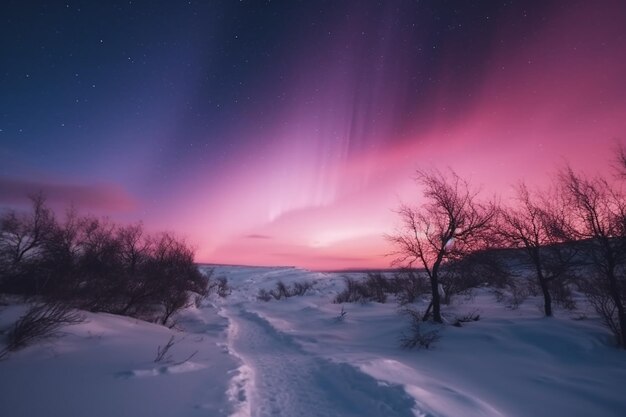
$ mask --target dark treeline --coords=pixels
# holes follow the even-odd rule
[[[121,226],[104,219],[79,215],[72,210],[60,221],[46,204],[43,196],[34,196],[32,200],[32,209],[29,213],[5,212],[0,216],[0,293],[15,294],[95,312],[107,312],[167,323],[175,312],[187,305],[191,292],[203,296],[208,294],[210,277],[202,274],[194,263],[194,251],[185,241],[167,233],[148,235],[141,224]]]
[[[421,315],[423,321],[444,322],[441,306],[450,303],[454,297],[486,284],[510,294],[509,304],[516,305],[529,295],[540,295],[543,300],[543,312],[548,317],[554,315],[554,306],[573,307],[572,290],[583,292],[615,337],[619,346],[626,348],[626,198],[621,189],[626,173],[626,156],[621,149],[616,159],[618,168],[614,179],[581,174],[568,167],[557,173],[548,189],[531,189],[523,184],[517,186],[515,199],[505,205],[493,198],[485,201],[476,189],[454,172],[420,171],[416,179],[423,190],[423,203],[418,206],[402,205],[398,211],[402,223],[397,231],[387,237],[395,246],[395,265],[406,268],[389,279],[382,274],[371,274],[363,283],[347,279],[345,292],[339,295],[336,302],[373,300],[383,303],[391,293],[404,305],[412,303],[422,293],[429,293],[430,304]],[[48,207],[41,196],[32,197],[32,210],[26,214],[8,210],[0,215],[0,293],[15,294],[85,310],[115,313],[168,323],[174,313],[188,304],[191,293],[205,297],[213,287],[226,296],[230,290],[225,280],[212,283],[210,276],[202,274],[194,263],[192,247],[169,233],[148,235],[140,224],[121,226],[102,219],[79,215],[71,211],[60,221]],[[418,267],[424,274],[414,274]]]
[[[449,303],[452,297],[485,283],[509,290],[513,295],[513,305],[529,294],[542,295],[544,315],[552,317],[554,303],[570,309],[573,305],[572,290],[582,291],[615,337],[618,345],[626,349],[626,198],[621,189],[626,173],[626,156],[621,148],[618,154],[615,178],[583,175],[567,166],[554,177],[551,186],[545,189],[530,189],[524,184],[517,186],[515,199],[508,204],[502,204],[495,199],[481,199],[478,191],[452,171],[418,171],[417,181],[423,190],[423,203],[419,206],[402,205],[398,211],[402,225],[388,237],[395,248],[395,265],[423,269],[430,288],[430,303],[422,318],[443,324],[441,305]]]

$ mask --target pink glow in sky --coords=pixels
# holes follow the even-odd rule
[[[616,140],[623,139],[626,131],[626,49],[623,15],[608,16],[598,11],[589,3],[589,7],[579,7],[556,15],[529,39],[513,49],[501,51],[489,58],[482,85],[467,102],[462,116],[452,122],[445,114],[446,102],[455,100],[455,92],[442,85],[440,102],[427,103],[430,120],[416,120],[415,133],[390,139],[393,130],[390,112],[381,114],[374,132],[357,132],[367,142],[351,153],[352,132],[366,127],[367,102],[353,100],[355,96],[383,102],[385,108],[392,108],[402,91],[378,91],[375,85],[364,92],[349,79],[352,73],[340,67],[325,70],[324,82],[301,86],[304,96],[299,107],[285,110],[281,117],[282,123],[257,141],[264,144],[261,150],[252,145],[249,152],[263,152],[264,159],[232,161],[228,178],[197,204],[188,207],[181,224],[199,243],[198,259],[213,262],[269,265],[284,264],[323,269],[388,266],[390,259],[384,256],[390,250],[382,235],[394,230],[395,218],[392,210],[401,201],[417,202],[419,197],[410,177],[417,167],[451,167],[489,192],[502,193],[519,180],[541,185],[565,160],[586,170],[604,170]],[[327,94],[311,95],[308,90],[322,91]],[[244,133],[254,138],[257,133],[252,130]]]
[[[477,11],[470,17],[443,17],[416,2],[369,11],[355,3],[331,17],[299,21],[281,32],[283,53],[270,48],[263,56],[269,66],[254,68],[231,83],[239,88],[224,113],[217,87],[196,100],[174,94],[175,106],[186,106],[186,115],[173,124],[164,116],[162,128],[129,130],[122,122],[110,129],[121,137],[154,137],[141,157],[119,156],[116,170],[100,163],[91,173],[98,178],[102,175],[132,191],[136,204],[126,214],[113,216],[126,221],[141,219],[151,228],[178,231],[196,245],[199,262],[265,265],[293,265],[314,269],[389,267],[389,248],[383,234],[393,232],[397,221],[393,210],[400,202],[419,203],[419,194],[412,178],[417,168],[451,168],[484,189],[486,197],[496,193],[505,196],[520,179],[532,185],[546,185],[551,174],[565,163],[590,172],[607,172],[615,144],[626,141],[626,6],[620,1],[576,1],[499,7],[498,13]],[[250,29],[229,37],[228,42],[261,35]],[[123,146],[107,153],[106,160],[125,154]],[[200,72],[189,79],[204,80]],[[242,55],[239,69],[249,57]],[[217,41],[210,51],[223,47]]]

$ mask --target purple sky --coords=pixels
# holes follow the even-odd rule
[[[626,3],[618,1],[409,1],[89,2],[47,3],[8,1],[1,5],[0,46],[3,58],[0,73],[0,207],[22,207],[28,194],[42,189],[56,208],[75,204],[83,211],[106,215],[121,222],[143,221],[149,229],[177,231],[197,246],[198,261],[302,266],[321,269],[389,265],[383,234],[393,231],[396,220],[392,210],[400,201],[419,202],[412,175],[416,168],[451,168],[492,192],[505,194],[518,179],[542,185],[564,160],[589,171],[605,171],[612,147],[624,139],[626,128]]]

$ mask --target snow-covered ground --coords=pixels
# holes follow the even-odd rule
[[[103,314],[87,314],[87,322],[64,329],[64,335],[21,350],[0,363],[0,416],[227,416],[250,417],[273,416],[432,416],[451,417],[496,416],[519,417],[564,416],[623,417],[626,413],[626,353],[608,346],[609,335],[589,311],[585,320],[576,320],[583,312],[556,311],[556,318],[542,318],[536,298],[526,301],[517,311],[506,308],[486,289],[479,290],[472,299],[459,298],[448,312],[463,313],[478,309],[482,320],[459,327],[445,326],[434,349],[418,351],[399,350],[398,336],[408,325],[406,318],[398,315],[396,303],[344,304],[345,318],[337,320],[343,306],[331,303],[334,297],[344,286],[341,274],[317,273],[291,268],[216,267],[216,274],[227,277],[234,292],[226,299],[212,298],[199,308],[191,307],[178,317],[180,331],[127,318]],[[313,281],[315,287],[305,296],[265,302],[256,299],[259,288],[272,289],[279,279],[286,283]],[[24,311],[23,305],[0,307],[0,328],[5,328]],[[154,363],[158,346],[164,346],[172,335],[176,338],[169,360]]]

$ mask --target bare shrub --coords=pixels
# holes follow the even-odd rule
[[[395,295],[400,305],[412,303],[421,295],[428,292],[428,284],[423,276],[419,275],[415,270],[408,269],[401,270],[388,277],[383,273],[379,272],[373,272],[367,273],[365,277],[361,279],[347,277],[343,277],[347,287],[335,297],[334,303],[355,302],[359,302],[363,303],[372,301],[374,302],[385,303],[389,295]]]
[[[509,309],[515,310],[518,309],[523,302],[531,295],[531,290],[529,286],[517,283],[519,284],[514,284],[509,287],[509,295],[504,297],[504,301]]]
[[[560,307],[567,310],[574,310],[577,306],[574,300],[573,292],[572,287],[569,283],[575,281],[569,277],[566,283],[562,281],[558,281],[550,283],[550,290],[553,297],[553,301]]]
[[[559,185],[565,197],[565,201],[573,231],[574,237],[582,244],[590,262],[589,269],[591,273],[587,285],[582,284],[581,289],[586,292],[596,310],[602,317],[606,325],[613,333],[620,347],[626,350],[626,197],[619,188],[614,186],[603,177],[585,177],[569,168],[561,172]]]
[[[208,277],[200,272],[193,261],[193,250],[183,241],[168,234],[162,234],[154,246],[152,257],[148,262],[147,279],[154,291],[155,300],[164,309],[160,321],[164,326],[173,314],[187,305],[189,298],[189,292],[200,293],[206,291],[208,284]]]
[[[45,204],[45,199],[41,193],[30,197],[32,204],[32,211],[28,213],[18,213],[14,211],[7,211],[0,216],[0,292],[30,295],[36,293],[41,284],[36,266],[36,260],[40,255],[43,243],[53,230],[55,221],[53,212]]]
[[[217,288],[219,284],[219,279],[217,282],[212,279],[214,272],[214,268],[206,269],[204,268],[200,271],[204,278],[205,285],[198,288],[195,295],[193,295],[194,304],[196,308],[200,308],[204,300]]]
[[[314,285],[310,282],[306,281],[302,282],[295,282],[291,288],[290,291],[291,296],[304,296],[313,286]]]
[[[479,321],[480,319],[480,315],[477,310],[475,310],[471,312],[463,315],[457,316],[455,317],[453,322],[453,326],[458,327],[462,327],[462,324],[465,323]]]
[[[8,212],[0,217],[0,291],[30,297],[35,296],[90,311],[120,314],[150,320],[160,315],[160,322],[165,324],[172,315],[188,304],[191,294],[206,295],[209,290],[210,276],[202,275],[194,263],[194,251],[184,240],[167,233],[152,236],[145,232],[141,223],[127,226],[117,225],[107,220],[88,216],[80,217],[73,210],[69,211],[64,222],[58,222],[51,210],[46,207],[43,197],[33,198],[33,207],[30,214],[21,215],[14,212]]]
[[[169,350],[174,346],[175,342],[175,337],[172,335],[166,344],[162,346],[160,344],[157,348],[157,353],[154,362],[157,363],[167,362],[171,361],[172,356],[169,354]]]
[[[387,293],[391,291],[391,287],[389,281],[383,274],[379,272],[373,273],[368,273],[366,278],[363,283],[364,287],[364,294],[368,301],[372,301],[381,303],[385,303],[387,300]]]
[[[462,259],[457,262],[452,262],[443,269],[440,277],[442,304],[451,305],[453,297],[460,295],[471,295],[472,290],[477,287],[483,282],[480,275],[475,273],[469,264],[469,260]]]
[[[294,283],[291,287],[286,285],[282,281],[278,281],[274,289],[270,290],[260,289],[257,295],[257,299],[264,301],[270,301],[273,297],[273,299],[278,300],[295,296],[304,296],[313,286],[313,284],[307,281]]]
[[[337,322],[341,322],[344,321],[345,317],[347,316],[347,312],[346,312],[344,307],[342,305],[340,313],[335,317],[335,321]]]
[[[39,340],[55,336],[60,328],[69,325],[77,324],[84,321],[84,317],[69,306],[58,303],[43,303],[34,305],[17,321],[9,332],[7,338],[7,345],[5,349],[0,352],[0,358],[5,356],[10,352],[18,350],[38,341]]]
[[[227,297],[231,294],[232,290],[228,283],[228,281],[226,277],[219,277],[217,280],[217,295],[222,298],[226,298]]]
[[[280,299],[289,297],[290,293],[287,287],[282,281],[278,281],[276,284],[275,289],[271,291],[271,293],[276,300],[280,300]]]
[[[404,331],[400,334],[399,341],[400,347],[406,349],[429,349],[440,339],[440,335],[438,329],[436,329],[425,331],[423,327],[429,325],[422,322],[423,313],[409,308],[401,310],[401,313],[409,318],[409,327],[408,331]]]
[[[194,357],[198,352],[197,350],[184,359],[180,361],[174,361],[173,355],[169,353],[171,348],[175,345],[176,341],[174,336],[172,335],[166,344],[162,346],[160,344],[157,348],[157,352],[156,356],[154,360],[155,363],[160,363],[177,365],[182,364],[188,361]]]
[[[271,296],[270,292],[265,289],[259,289],[257,296],[257,298],[258,300],[267,302],[271,300],[272,298],[272,294]]]
[[[602,277],[598,275],[592,275],[583,280],[579,281],[579,289],[587,296],[587,300],[599,315],[603,323],[611,332],[615,337],[618,345],[622,339],[621,328],[619,318],[619,313],[614,301],[610,294],[610,289],[606,288],[607,284],[606,280]]]
[[[339,293],[338,293],[333,302],[338,304],[343,303],[361,302],[365,302],[362,287],[356,279],[349,277],[344,277],[344,281],[346,285],[345,289]]]
[[[517,188],[517,197],[515,206],[501,210],[501,223],[497,233],[503,241],[511,247],[521,249],[525,260],[543,297],[543,310],[545,315],[549,317],[553,315],[552,305],[555,291],[559,293],[561,301],[565,304],[567,292],[566,292],[568,272],[573,266],[573,261],[577,254],[576,245],[564,244],[573,240],[573,233],[569,220],[568,205],[564,202],[564,191],[557,189],[532,192],[522,183]]]
[[[375,302],[384,303],[387,301],[387,293],[392,292],[392,286],[390,281],[381,273],[378,272],[374,273],[368,273],[364,279],[357,279],[349,277],[343,277],[347,287],[334,298],[334,303],[355,302],[359,302],[363,303],[371,301]]]
[[[406,269],[395,273],[390,281],[391,291],[396,297],[397,301],[400,305],[404,305],[413,303],[421,296],[428,293],[429,289],[428,283],[423,275],[419,274],[414,270],[410,269]]]
[[[505,263],[505,257],[500,250],[492,249],[470,253],[461,258],[447,263],[441,272],[442,300],[443,304],[451,304],[453,297],[460,295],[464,295],[471,296],[473,289],[485,285],[490,285],[499,288],[507,286],[512,281],[512,275]]]
[[[164,296],[161,302],[163,308],[163,312],[161,317],[159,320],[160,324],[167,325],[170,318],[175,313],[188,305],[188,294],[184,291],[172,291],[169,296]],[[172,327],[177,323],[172,323],[171,326]]]

